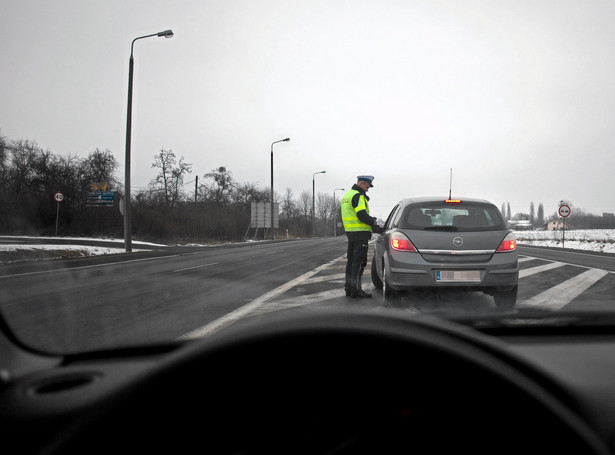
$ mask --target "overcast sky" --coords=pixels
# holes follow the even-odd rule
[[[410,196],[448,196],[450,168],[453,172],[453,196],[486,198],[498,206],[510,202],[512,212],[529,212],[530,203],[544,204],[546,215],[554,213],[560,200],[566,199],[591,213],[614,212],[615,124],[615,1],[471,0],[411,1],[261,0],[142,1],[23,0],[3,2],[0,8],[0,133],[10,139],[29,139],[57,154],[85,156],[97,148],[112,150],[121,166],[117,176],[123,180],[128,70],[131,40],[171,28],[176,35],[171,39],[155,37],[136,41],[132,149],[132,186],[145,187],[154,178],[153,157],[161,148],[172,150],[194,166],[188,181],[226,165],[236,180],[270,187],[270,143],[290,136],[291,142],[274,145],[274,189],[281,195],[290,187],[297,197],[303,189],[311,192],[313,173],[326,169],[326,174],[316,175],[316,191],[331,194],[337,188],[349,188],[360,174],[374,174],[374,188],[370,190],[372,214],[384,218],[399,199]]]

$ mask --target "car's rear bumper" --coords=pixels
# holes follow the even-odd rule
[[[425,261],[418,253],[404,253],[394,254],[388,257],[387,276],[387,281],[391,288],[397,290],[403,290],[413,288],[431,288],[473,290],[508,290],[517,286],[519,273],[517,253],[506,253],[494,254],[490,260],[486,262],[444,263],[434,263]],[[464,278],[463,274],[448,272],[469,272],[470,278]],[[446,279],[442,277],[446,275],[456,275],[455,279]]]

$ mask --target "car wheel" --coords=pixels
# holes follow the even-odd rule
[[[515,286],[512,290],[506,291],[496,291],[494,294],[494,299],[496,307],[500,309],[512,309],[516,305],[518,290],[518,286]]]
[[[382,271],[383,269],[383,280],[382,278],[383,285],[382,290],[383,288],[383,299],[386,300],[391,300],[395,294],[395,291],[391,288],[389,283],[387,279],[387,271],[385,263],[383,261]]]
[[[383,287],[383,283],[379,276],[378,277],[376,260],[375,256],[372,261],[371,268],[371,276],[372,282],[375,288],[381,290]]]

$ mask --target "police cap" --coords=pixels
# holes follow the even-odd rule
[[[369,183],[370,187],[374,187],[373,186],[372,182],[375,177],[370,175],[359,175],[357,178],[358,181],[365,181]]]

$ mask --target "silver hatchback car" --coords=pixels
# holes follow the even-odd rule
[[[498,208],[486,200],[472,199],[415,198],[401,200],[389,214],[382,233],[376,239],[371,271],[372,281],[376,289],[382,289],[385,300],[397,291],[420,289],[459,291],[481,291],[493,296],[497,307],[509,309],[516,305],[519,268],[515,237]]]

